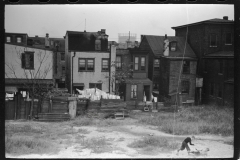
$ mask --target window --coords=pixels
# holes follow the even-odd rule
[[[145,57],[141,57],[141,70],[145,70]]]
[[[116,56],[116,69],[121,69],[122,67],[122,57],[120,56]]]
[[[109,71],[109,59],[102,59],[102,71]]]
[[[134,70],[139,70],[139,67],[138,69],[139,65],[139,57],[135,57],[134,64]]]
[[[221,98],[222,98],[222,88],[221,84],[218,84],[218,97]]]
[[[102,90],[102,84],[100,83],[89,83],[89,88],[96,88]]]
[[[14,100],[14,93],[6,93],[5,96],[5,100],[7,101],[11,100]]]
[[[79,71],[94,71],[94,59],[80,58],[79,59]]]
[[[65,68],[66,67],[62,66],[62,75],[65,75]]]
[[[22,38],[21,37],[17,37],[17,43],[21,43],[22,42]]]
[[[183,61],[183,73],[190,73],[190,61]]]
[[[181,93],[184,94],[189,94],[190,82],[187,80],[183,80],[181,83]]]
[[[65,61],[65,53],[61,53],[61,61]]]
[[[22,60],[22,68],[25,69],[34,69],[34,52],[30,52],[26,51],[25,53],[22,53],[21,62]]]
[[[210,37],[210,47],[217,47],[217,35],[215,34],[211,34]]]
[[[154,62],[154,70],[159,70],[160,68],[160,60],[159,59],[155,59]]]
[[[154,90],[158,90],[159,86],[159,76],[154,75],[153,80],[153,88]]]
[[[210,95],[212,95],[213,97],[214,93],[214,83],[212,81],[210,84]]]
[[[101,49],[101,41],[99,40],[95,40],[95,49],[96,51],[100,51]]]
[[[146,57],[135,57],[134,60],[134,70],[139,70],[139,67],[141,71],[145,71],[146,67]]]
[[[174,41],[170,43],[170,51],[176,51],[177,46],[177,42]]]
[[[136,99],[137,97],[137,85],[131,85],[131,98]]]
[[[219,74],[223,74],[223,60],[219,60]]]
[[[231,45],[232,43],[232,33],[226,33],[226,36],[225,45]]]
[[[205,58],[204,63],[204,72],[207,72],[208,62]]]
[[[8,42],[11,42],[11,37],[6,37],[6,41]]]

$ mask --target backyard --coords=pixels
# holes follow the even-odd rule
[[[79,116],[73,120],[60,122],[15,121],[5,121],[5,150],[7,158],[98,158],[198,158],[205,157],[214,158],[218,157],[225,158],[229,158],[233,156],[233,108],[222,108],[206,106],[196,107],[184,108],[176,112],[159,112],[155,113],[149,112],[130,112],[128,117],[122,120],[110,119],[112,118],[105,119],[106,115],[100,113],[98,118],[88,118],[84,116]],[[177,151],[180,147],[183,140],[187,137],[195,135],[195,139],[192,142],[194,146],[190,145],[191,150],[199,150],[210,149],[206,155],[187,154],[186,150],[180,152],[176,155]]]

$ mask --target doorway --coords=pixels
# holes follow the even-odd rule
[[[146,97],[146,101],[150,101],[151,99],[150,89],[150,85],[144,85],[144,92]]]

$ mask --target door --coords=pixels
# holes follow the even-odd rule
[[[146,97],[146,101],[151,101],[151,96],[150,89],[150,85],[144,85],[144,92]]]

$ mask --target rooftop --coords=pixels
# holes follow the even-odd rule
[[[194,23],[187,24],[174,27],[170,27],[173,29],[181,28],[189,26],[202,24],[206,23],[210,24],[208,23],[213,24],[234,24],[234,21],[226,19],[213,18],[215,19],[211,19],[198,22]]]
[[[205,58],[218,58],[220,57],[225,58],[223,57],[227,58],[228,57],[233,58],[234,56],[234,51],[219,51],[217,52],[216,52],[205,55]]]
[[[174,41],[178,42],[177,43],[177,50],[175,51],[170,51],[169,49],[169,57],[189,57],[196,58],[196,56],[192,49],[191,48],[188,43],[185,43],[186,42],[184,37],[169,36],[167,37],[169,41],[169,42]],[[143,36],[145,37],[148,42],[149,45],[152,51],[155,55],[156,56],[163,56],[163,46],[165,38],[165,36],[160,36],[148,35]],[[185,44],[186,44],[186,48],[185,49]]]

